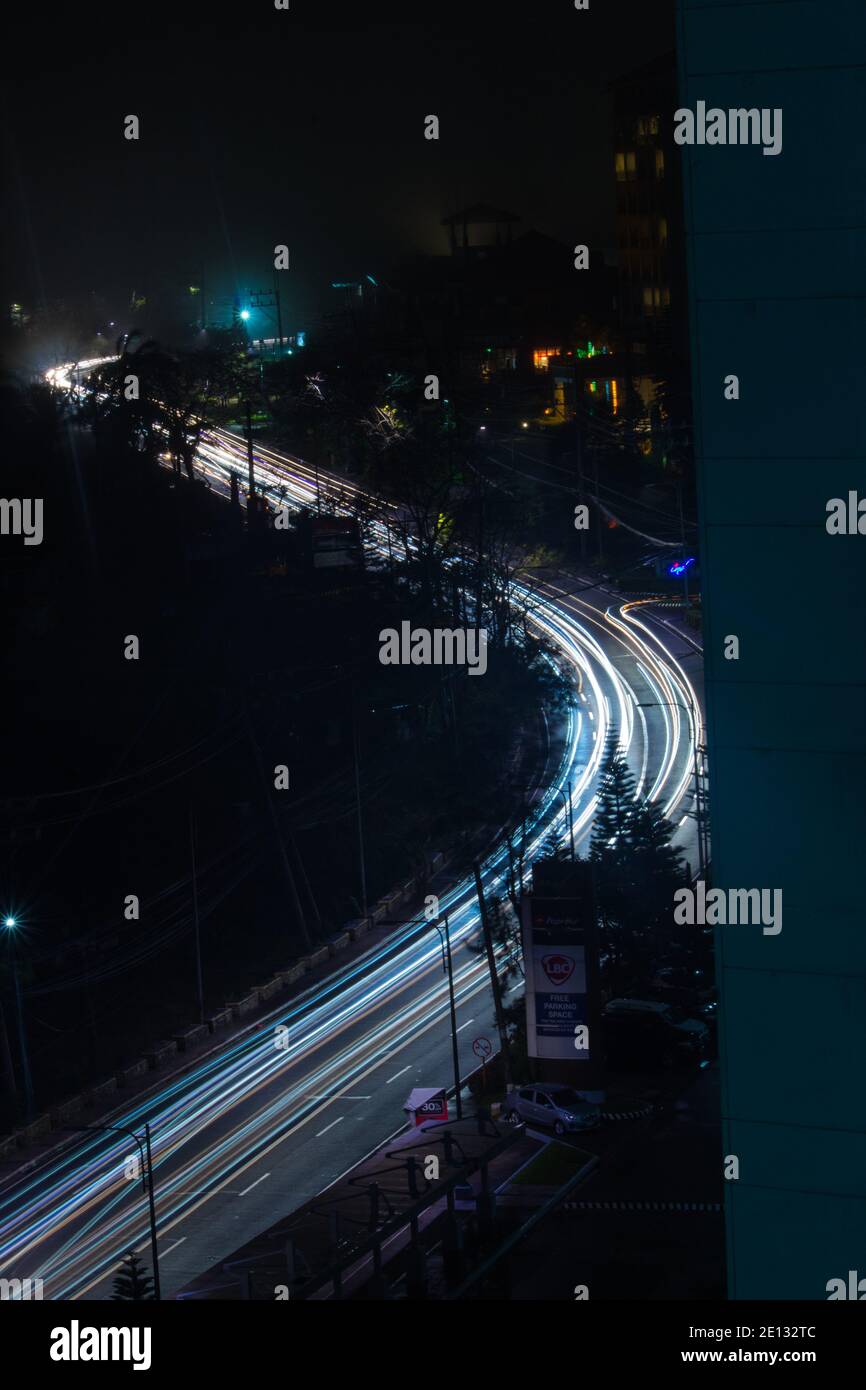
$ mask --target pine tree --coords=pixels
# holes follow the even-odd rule
[[[635,784],[634,777],[619,746],[617,733],[614,729],[609,735],[600,770],[600,780],[590,853],[592,859],[622,864],[627,855],[630,834],[635,812]]]
[[[671,843],[675,828],[664,815],[658,804],[644,801],[636,808],[631,830],[631,888],[636,908],[642,912],[646,928],[658,935],[660,931],[668,934],[672,927],[673,897],[676,888],[682,885],[683,871],[682,852]]]
[[[114,1290],[110,1301],[149,1301],[154,1299],[153,1281],[151,1276],[140,1262],[136,1252],[128,1250],[114,1280]]]

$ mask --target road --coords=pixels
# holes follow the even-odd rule
[[[414,1084],[449,1085],[451,1074],[446,989],[437,934],[421,917],[290,1002],[281,1004],[241,1036],[215,1049],[183,1078],[166,1078],[105,1121],[139,1131],[147,1120],[152,1130],[163,1298],[311,1196],[377,1146],[401,1124],[404,1097]],[[539,853],[551,828],[566,838],[563,788],[571,780],[575,836],[579,848],[591,833],[598,769],[607,730],[615,725],[642,794],[657,800],[676,825],[680,844],[694,858],[694,823],[689,817],[693,742],[702,738],[699,700],[690,676],[698,657],[678,634],[601,589],[561,576],[535,584],[535,621],[575,677],[579,695],[565,723],[561,757],[550,785],[540,790],[532,814],[529,858]],[[123,1252],[139,1248],[149,1264],[147,1209],[133,1165],[134,1144],[120,1135],[92,1134],[61,1144],[33,1172],[13,1174],[0,1188],[0,1278],[42,1278],[46,1300],[105,1298]],[[449,914],[454,951],[461,1071],[476,1066],[470,1044],[478,1032],[493,1036],[486,962],[464,946],[479,924],[474,885],[467,879],[440,891],[440,908]],[[309,505],[315,498],[315,472],[300,460],[256,446],[256,479],[292,505]],[[214,430],[202,438],[198,465],[214,486],[227,489],[230,470],[246,473],[246,445],[228,432]],[[504,893],[502,849],[485,860],[481,875],[489,895]],[[321,476],[329,505],[350,506],[351,485]],[[386,540],[374,521],[370,545],[382,551]]]

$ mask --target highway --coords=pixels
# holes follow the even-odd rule
[[[182,1078],[157,1080],[149,1092],[115,1109],[105,1121],[140,1131],[146,1120],[151,1124],[163,1298],[319,1191],[399,1128],[404,1098],[413,1085],[449,1085],[451,1076],[446,988],[437,933],[419,916],[293,1000],[279,1005],[240,1036],[215,1048]],[[565,783],[571,781],[575,838],[580,849],[591,833],[598,769],[608,728],[615,727],[638,781],[638,793],[658,802],[677,827],[678,841],[695,865],[691,751],[704,740],[698,692],[699,651],[639,603],[630,604],[577,578],[553,577],[533,584],[533,621],[556,648],[557,660],[575,676],[576,699],[555,746],[562,753],[536,797],[530,827],[530,858],[538,854],[551,828],[566,838]],[[124,1251],[136,1247],[150,1264],[146,1201],[128,1162],[135,1146],[121,1135],[91,1134],[59,1145],[30,1172],[19,1171],[0,1186],[0,1278],[42,1278],[46,1300],[105,1298]],[[440,910],[449,914],[454,953],[461,1068],[466,1073],[476,1065],[470,1043],[480,1033],[493,1037],[487,962],[464,945],[479,925],[474,885],[465,879],[440,891]],[[256,483],[291,506],[314,506],[316,474],[304,461],[255,445]],[[202,437],[196,466],[214,487],[228,491],[230,471],[246,476],[246,444],[228,431],[207,430]],[[354,486],[321,473],[319,480],[328,508],[352,509]],[[488,895],[503,895],[505,850],[486,859],[481,872]],[[373,519],[367,526],[371,549],[383,553],[385,522]]]

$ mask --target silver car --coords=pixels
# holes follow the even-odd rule
[[[599,1108],[583,1099],[568,1085],[561,1083],[534,1083],[509,1091],[503,1106],[504,1119],[512,1123],[541,1124],[552,1128],[557,1135],[576,1132],[594,1128],[600,1124],[601,1117]]]

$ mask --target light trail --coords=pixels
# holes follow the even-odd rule
[[[379,945],[257,1022],[248,1032],[204,1058],[189,1072],[118,1108],[108,1121],[135,1130],[150,1121],[161,1239],[237,1181],[242,1173],[320,1117],[365,1078],[385,1066],[449,1016],[439,940],[421,915]],[[563,841],[567,836],[566,782],[571,782],[576,846],[589,836],[597,802],[595,785],[609,729],[616,727],[621,750],[639,763],[638,794],[651,777],[650,800],[665,798],[665,815],[680,803],[690,783],[693,743],[701,737],[700,705],[690,681],[662,639],[633,612],[640,604],[625,603],[615,612],[549,584],[515,584],[516,599],[534,605],[528,619],[554,646],[558,660],[579,682],[581,702],[566,715],[561,758],[551,785],[539,792],[527,825],[526,872],[552,830]],[[139,1183],[124,1174],[132,1143],[120,1135],[91,1134],[54,1151],[34,1170],[16,1175],[0,1189],[0,1274],[10,1278],[38,1270],[48,1298],[87,1298],[115,1270],[124,1251],[142,1244],[148,1234]],[[468,877],[440,895],[440,912],[448,912],[455,955],[454,987],[459,1008],[490,989],[485,959],[460,960],[457,950],[479,927],[474,883]],[[276,501],[297,508],[315,506],[317,473],[301,460],[257,445],[253,455],[257,482]],[[196,458],[196,471],[228,495],[232,471],[244,477],[246,443],[225,430],[204,430]],[[328,508],[349,513],[358,497],[386,514],[395,508],[319,471]],[[481,865],[485,891],[500,896],[509,859],[503,843]],[[642,705],[652,700],[663,715],[664,749],[653,749]],[[370,524],[373,548],[380,558],[387,554],[387,526],[375,518]],[[46,374],[53,385],[74,391],[71,366]],[[276,1046],[277,1026],[288,1028],[288,1041]],[[317,1143],[337,1121],[318,1131]],[[228,1231],[228,1249],[238,1239]],[[616,663],[630,667],[628,678]]]

